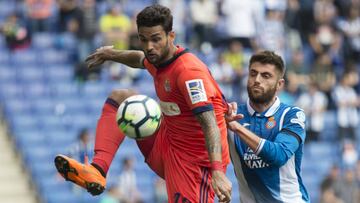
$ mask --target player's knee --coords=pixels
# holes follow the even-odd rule
[[[109,98],[113,99],[114,100],[119,104],[120,104],[126,99],[129,97],[134,95],[137,94],[136,91],[128,89],[116,89],[118,90],[113,90],[110,95]]]

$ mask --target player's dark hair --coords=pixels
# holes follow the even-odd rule
[[[137,15],[137,17],[136,21],[138,29],[143,26],[146,27],[151,27],[161,25],[166,33],[168,33],[172,30],[173,22],[173,17],[169,8],[157,4],[146,7]]]
[[[250,59],[249,68],[253,63],[258,62],[262,64],[269,64],[274,65],[279,72],[280,72],[282,77],[284,76],[285,72],[285,68],[284,63],[281,57],[273,52],[274,51],[262,51],[253,55]]]

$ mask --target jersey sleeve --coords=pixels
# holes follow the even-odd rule
[[[277,136],[275,140],[272,142],[265,139],[261,139],[259,146],[259,149],[256,150],[256,154],[263,158],[265,162],[269,164],[270,165],[279,167],[283,165],[293,156],[300,145],[297,139],[294,137],[282,132],[280,132]]]
[[[285,133],[289,135],[293,135],[299,142],[299,144],[303,143],[305,140],[306,135],[305,130],[306,118],[305,114],[303,110],[297,107],[292,107],[286,114],[284,119],[283,126],[281,130],[282,133]]]
[[[195,114],[211,110],[213,110],[212,99],[216,95],[215,89],[208,73],[204,72],[204,69],[193,68],[189,68],[182,71],[177,78],[177,85],[181,93],[184,97],[188,106],[193,112]]]

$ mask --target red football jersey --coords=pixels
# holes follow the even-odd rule
[[[159,130],[165,130],[167,138],[172,148],[176,153],[180,153],[183,158],[200,164],[205,166],[209,166],[209,162],[208,153],[205,144],[205,138],[201,127],[194,114],[206,111],[213,109],[216,115],[217,123],[221,133],[222,151],[222,160],[224,164],[229,164],[229,156],[227,140],[227,130],[224,115],[227,110],[227,104],[223,97],[219,87],[211,75],[206,65],[194,55],[188,52],[183,47],[179,47],[174,57],[166,63],[156,67],[147,60],[144,60],[144,66],[150,73],[154,77],[154,81],[156,92],[160,100],[160,104],[163,115],[163,119]]]

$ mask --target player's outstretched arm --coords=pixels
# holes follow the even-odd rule
[[[274,141],[271,141],[261,138],[236,121],[231,121],[233,122],[228,123],[228,127],[239,136],[241,140],[245,142],[254,152],[254,153],[263,158],[266,162],[268,164],[272,166],[280,167],[286,163],[294,154],[298,148],[300,144],[301,140],[298,135],[288,130],[284,130],[279,133],[276,137]]]
[[[142,51],[132,50],[117,50],[112,47],[114,46],[105,46],[98,48],[95,52],[88,56],[86,60],[85,61],[87,64],[89,68],[100,65],[106,61],[108,61],[107,60],[116,62],[121,63],[133,68],[144,68],[142,62],[145,57],[144,53]]]
[[[209,158],[211,162],[212,166],[212,186],[216,195],[218,196],[220,202],[231,202],[231,194],[232,184],[227,178],[222,170],[222,149],[220,135],[220,131],[217,124],[215,115],[213,111],[206,111],[196,115],[197,119],[200,123],[205,136],[206,146],[209,154]]]

